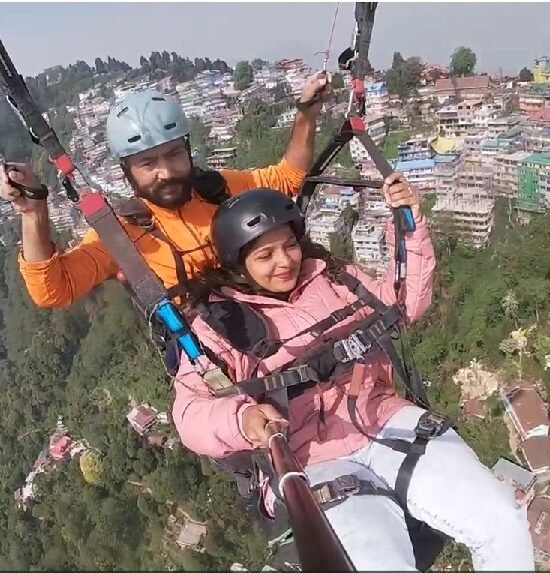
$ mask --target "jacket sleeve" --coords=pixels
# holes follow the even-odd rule
[[[215,397],[201,376],[196,372],[184,353],[182,353],[179,371],[176,376],[175,386],[175,397],[172,409],[172,417],[182,443],[188,448],[198,454],[218,458],[224,457],[236,451],[252,450],[252,445],[244,436],[242,429],[242,416],[247,407],[256,403],[251,397],[244,395],[225,397]],[[235,351],[227,348],[224,342],[198,318],[193,324],[192,328],[203,344],[222,359],[228,365],[230,372],[235,372],[236,362]],[[217,368],[210,360],[203,361],[208,371]]]
[[[68,306],[108,278],[116,275],[118,267],[110,255],[105,249],[95,231],[90,230],[81,242],[75,247],[64,252],[60,252],[57,248],[50,259],[38,262],[26,262],[21,251],[19,255],[19,265],[22,276],[32,300],[39,306],[53,308]]]
[[[248,171],[222,170],[220,172],[226,180],[228,190],[231,195],[235,195],[252,188],[259,187],[267,187],[277,189],[290,196],[294,196],[298,193],[307,173],[295,167],[284,158],[278,164],[259,169],[252,169]]]
[[[431,304],[435,263],[435,257],[433,245],[425,217],[421,217],[416,223],[416,229],[414,233],[408,233],[406,237],[407,259],[407,276],[401,288],[405,290],[404,297],[407,321],[412,322],[421,318]],[[374,294],[384,303],[390,305],[396,302],[394,289],[395,261],[393,256],[395,241],[393,220],[389,219],[386,228],[386,240],[388,249],[391,254],[391,260],[384,278],[381,282],[368,276],[355,266],[351,267],[351,272]]]

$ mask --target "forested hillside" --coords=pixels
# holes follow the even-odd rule
[[[172,451],[155,449],[142,444],[125,419],[130,400],[147,401],[165,412],[171,399],[158,355],[144,335],[144,325],[118,284],[107,284],[85,300],[65,310],[40,311],[31,303],[19,275],[13,246],[0,249],[0,310],[2,325],[0,340],[0,404],[4,414],[0,426],[0,527],[5,533],[0,540],[0,564],[3,570],[98,570],[152,570],[177,565],[186,555],[175,546],[164,542],[164,527],[173,502],[178,504],[196,518],[208,520],[209,530],[205,552],[186,556],[202,569],[219,569],[239,560],[258,565],[263,562],[264,543],[254,534],[243,512],[235,511],[235,493],[223,475],[204,475],[198,458],[177,445]],[[12,494],[20,487],[52,430],[58,415],[62,415],[71,435],[85,440],[100,453],[100,480],[92,486],[85,481],[77,461],[61,464],[58,469],[37,477],[39,501],[26,512],[17,511]]]
[[[54,311],[40,310],[32,304],[21,281],[17,264],[17,226],[3,231],[5,246],[0,246],[0,402],[3,415],[0,425],[0,530],[0,570],[125,570],[194,569],[221,570],[236,560],[258,569],[266,560],[265,542],[240,507],[233,483],[178,444],[171,450],[154,448],[141,440],[125,420],[132,403],[147,402],[162,411],[169,411],[170,391],[157,351],[146,336],[146,326],[119,283],[107,283],[70,308]],[[550,216],[538,216],[527,226],[519,225],[505,203],[499,203],[492,246],[478,252],[459,245],[451,230],[436,243],[438,259],[433,305],[425,318],[411,329],[412,344],[435,408],[449,414],[484,462],[491,465],[500,455],[511,456],[508,437],[498,400],[492,400],[490,414],[483,420],[460,420],[460,392],[451,377],[474,357],[506,379],[528,378],[541,381],[550,394],[550,377],[545,368],[550,349]],[[77,458],[37,477],[36,502],[26,511],[17,510],[13,494],[23,483],[61,414],[71,436],[86,441],[95,453],[94,479],[84,475]],[[254,102],[237,128],[238,166],[260,166],[278,161],[284,152],[289,130],[271,130],[278,110]],[[72,104],[78,92],[105,75],[134,73],[121,62],[110,60],[91,68],[81,61],[63,72],[56,88],[39,78],[30,82],[31,89],[45,106],[57,108],[58,130],[65,139],[72,128],[70,116],[62,110]],[[203,554],[181,550],[165,534],[167,520],[176,505],[209,526]],[[13,115],[0,103],[0,150],[12,157],[30,158],[31,145]],[[185,78],[203,66],[224,64],[162,55],[159,60]],[[316,147],[321,147],[337,127],[338,119],[324,118]],[[510,332],[524,328],[529,345],[520,351],[510,343]],[[464,552],[449,545],[444,559],[462,559]],[[143,58],[141,73],[159,64],[153,54],[150,60]],[[343,153],[342,164],[349,166],[349,155]],[[194,125],[195,138],[200,135],[201,125]]]

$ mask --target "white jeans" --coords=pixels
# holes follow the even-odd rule
[[[450,429],[440,436],[432,439],[414,469],[408,492],[408,508],[411,515],[469,547],[475,571],[534,571],[533,548],[525,508],[517,506],[512,488],[498,481],[454,430]],[[326,515],[349,555],[357,570],[371,570],[416,571],[415,560],[402,509],[388,497],[378,495],[357,495],[326,511]],[[312,485],[331,480],[341,475],[353,474],[378,486],[393,489],[398,470],[405,455],[380,444],[372,443],[350,456],[312,465],[305,468]],[[380,432],[379,437],[413,440],[415,427],[424,410],[414,406],[407,406],[395,414]]]

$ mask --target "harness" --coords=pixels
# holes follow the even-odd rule
[[[101,191],[84,170],[76,165],[61,143],[57,135],[45,119],[32,97],[24,80],[15,67],[4,45],[0,41],[0,85],[5,92],[9,104],[27,129],[34,143],[42,146],[47,153],[50,161],[57,170],[60,182],[70,201],[77,205],[87,222],[97,233],[103,243],[125,276],[127,286],[137,307],[142,311],[150,322],[155,318],[178,344],[179,349],[183,350],[198,373],[203,372],[202,360],[204,356],[199,342],[190,328],[186,318],[174,304],[166,288],[159,278],[151,269],[129,236]],[[43,189],[37,191],[21,188],[23,194],[36,198],[44,198]],[[85,182],[82,186],[77,180],[78,175]]]
[[[182,250],[158,227],[154,220],[152,211],[140,198],[134,196],[120,203],[115,209],[117,214],[130,224],[143,230],[169,246],[174,260],[178,284],[168,289],[168,295],[171,299],[186,295],[186,285],[188,278],[183,256],[211,246],[207,243],[202,245],[197,239],[197,245],[194,249]],[[195,166],[192,178],[192,187],[203,201],[215,205],[220,205],[230,197],[227,191],[225,178],[218,171],[210,170],[203,170]]]
[[[288,413],[289,402],[310,388],[317,386],[322,389],[330,387],[336,377],[352,372],[347,395],[347,407],[350,418],[356,429],[373,441],[406,455],[400,467],[393,493],[381,490],[377,494],[388,495],[405,510],[411,538],[426,534],[427,525],[415,520],[407,511],[407,493],[414,469],[431,439],[444,433],[451,425],[446,418],[429,410],[429,404],[423,383],[411,355],[405,330],[401,303],[386,305],[371,292],[356,278],[346,271],[341,271],[335,279],[358,299],[287,340],[272,339],[269,325],[255,306],[233,300],[221,300],[199,305],[197,311],[203,320],[232,347],[252,358],[256,365],[250,378],[234,383],[228,377],[226,364],[211,351],[210,358],[225,375],[204,380],[217,398],[245,394],[273,403],[284,413]],[[402,439],[381,438],[370,434],[357,419],[356,402],[362,387],[364,365],[385,356],[405,386],[407,398],[428,411],[422,415],[415,430],[416,437],[412,443]],[[322,507],[327,508],[342,502],[351,495],[373,494],[373,486],[367,482],[362,483],[354,476],[342,476],[333,481],[314,486],[313,491]],[[264,376],[257,375],[262,363],[294,339],[309,333],[317,337],[319,341],[299,357]],[[248,477],[251,489],[258,486],[258,469],[273,481],[273,470],[256,453]],[[337,337],[322,334],[369,307],[371,313],[346,325],[343,334]],[[430,540],[431,551],[439,550],[446,538],[437,533],[438,547]],[[321,431],[324,425],[324,413],[321,408],[319,420]],[[402,359],[394,343],[397,339],[401,341]],[[271,480],[271,489],[278,496],[278,485]],[[231,460],[226,460],[226,467],[231,467]]]

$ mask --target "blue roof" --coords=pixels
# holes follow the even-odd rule
[[[386,86],[385,82],[375,82],[375,83],[367,85],[365,89],[366,89],[367,92],[373,92],[387,90],[387,86]]]
[[[458,152],[452,153],[453,152],[446,154],[436,154],[434,157],[434,162],[437,163],[450,163],[455,160],[458,156]]]
[[[435,163],[433,159],[415,159],[417,160],[399,161],[396,164],[395,169],[399,171],[406,171],[416,169],[424,169],[433,168]]]

